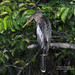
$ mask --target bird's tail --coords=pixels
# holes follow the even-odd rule
[[[43,54],[41,56],[41,65],[40,66],[41,72],[45,73],[46,71],[46,56],[47,55]]]

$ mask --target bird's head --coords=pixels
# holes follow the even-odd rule
[[[27,22],[23,27],[25,27],[30,21],[34,19],[37,23],[42,16],[42,13],[38,10],[30,16]]]

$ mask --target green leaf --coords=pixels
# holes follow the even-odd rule
[[[4,44],[5,42],[6,44],[6,38],[4,36],[0,36],[0,37]]]
[[[23,7],[19,8],[19,10],[20,12],[25,10],[27,8],[24,7]]]
[[[0,18],[0,21],[3,22],[3,20],[4,19]]]
[[[74,9],[74,17],[75,15],[75,7]]]
[[[8,51],[8,50],[4,50],[3,53],[9,52]]]
[[[9,56],[6,54],[4,54],[4,57],[8,60],[9,60]]]
[[[26,0],[26,2],[30,2],[30,0]]]
[[[3,63],[5,63],[4,57],[3,59],[2,57],[0,61]]]
[[[25,4],[24,3],[20,3],[19,6],[19,7],[23,7]]]
[[[25,60],[20,60],[21,66],[22,64],[25,68],[26,64],[24,61]]]
[[[56,53],[55,56],[57,57],[62,53],[60,52],[58,53]]]
[[[3,21],[4,20],[0,18],[0,32],[2,33],[4,29]]]
[[[18,0],[18,2],[24,2],[24,0]]]
[[[58,31],[62,31],[62,27],[60,25],[58,29],[60,30]]]
[[[35,10],[28,10],[24,12],[22,16],[26,15],[30,15],[29,16],[35,12]]]
[[[5,16],[7,17],[4,17],[4,29],[7,30],[7,24],[8,26],[7,21],[8,23],[7,19],[9,18],[9,16]]]
[[[14,11],[14,12],[12,16],[13,19],[17,19],[17,18],[19,15],[19,11]]]
[[[21,41],[19,42],[19,46],[23,51],[24,47],[23,49],[24,45],[23,41]]]
[[[3,25],[4,24],[0,22],[0,32],[2,32],[4,27]]]
[[[22,16],[21,19],[22,23],[24,23],[26,19],[25,16]]]
[[[61,16],[61,19],[64,23],[67,16],[69,9],[70,8],[66,8],[63,12]]]
[[[58,18],[59,18],[59,17],[64,9],[66,8],[64,7],[60,8],[58,8],[58,12],[56,14],[55,12],[55,17]]]
[[[71,66],[70,70],[71,74],[75,75],[75,70],[74,66]]]
[[[16,29],[19,30],[20,30],[20,28],[17,23],[17,22],[13,20],[13,24]]]
[[[15,31],[13,27],[13,25],[11,19],[7,22],[9,22],[9,26],[12,32],[13,31],[14,32]]]
[[[12,50],[11,54],[13,55],[11,56],[14,56],[15,50]]]
[[[27,43],[31,43],[30,42],[29,38],[27,38],[25,39]]]
[[[32,62],[35,62],[36,58],[36,57],[35,55],[32,59]]]
[[[71,8],[70,9],[68,13],[68,19],[70,19],[73,14],[73,10],[75,9]]]
[[[14,64],[15,65],[21,62],[19,61],[15,61]]]
[[[37,6],[36,5],[35,3],[29,3],[29,5]]]
[[[10,7],[8,6],[7,6],[3,9],[10,14],[11,12],[12,14],[12,11]]]
[[[1,5],[5,5],[10,3],[10,1],[5,1],[1,2]]]
[[[2,12],[0,15],[1,16],[7,15],[9,13],[7,12]]]
[[[6,40],[12,45],[13,44],[11,40],[9,39]]]
[[[15,38],[16,39],[22,38],[24,36],[22,35],[16,35]]]

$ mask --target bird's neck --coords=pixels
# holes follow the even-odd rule
[[[42,15],[40,13],[39,15],[34,17],[34,20],[37,22],[39,22],[42,17]]]
[[[35,20],[38,24],[42,18],[43,17],[38,17],[40,18],[36,18]]]

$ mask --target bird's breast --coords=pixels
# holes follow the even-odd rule
[[[37,39],[41,39],[40,40],[41,43],[44,39],[44,37],[41,29],[39,25],[37,25],[36,34],[37,32]]]

